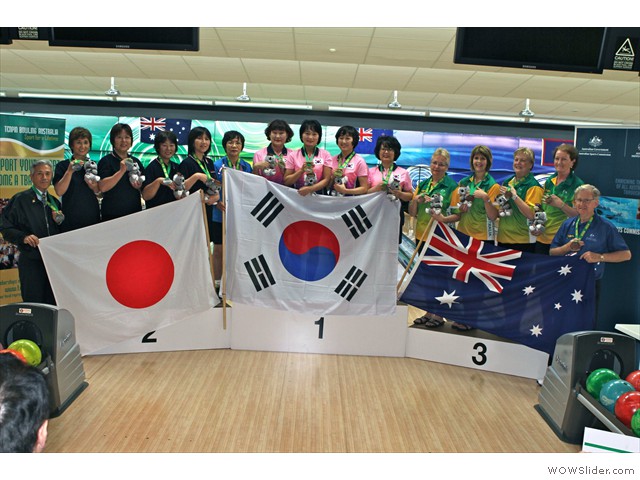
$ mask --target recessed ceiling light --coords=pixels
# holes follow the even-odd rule
[[[334,53],[336,52],[336,49],[334,48],[329,48],[329,52]]]

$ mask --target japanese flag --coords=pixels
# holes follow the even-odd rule
[[[196,194],[187,198],[96,225],[42,239],[39,246],[58,306],[67,309],[75,319],[76,333],[82,355],[88,354],[175,323],[213,307],[218,300],[213,285],[201,198]]]

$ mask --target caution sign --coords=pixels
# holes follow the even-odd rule
[[[633,48],[632,43],[630,38],[625,38],[622,43],[616,51],[613,61],[613,69],[620,70],[632,70],[635,58],[635,53]]]

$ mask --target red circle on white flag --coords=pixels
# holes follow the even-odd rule
[[[106,278],[107,288],[115,300],[126,307],[139,309],[149,307],[159,302],[168,292],[172,285],[174,278],[174,265],[170,255],[162,246],[154,242],[143,240],[139,240],[125,244],[116,251],[109,260],[106,271]]]

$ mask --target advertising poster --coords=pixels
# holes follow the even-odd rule
[[[48,159],[52,161],[54,168],[56,163],[64,159],[65,131],[65,120],[61,119],[1,114],[0,119],[0,214],[12,196],[31,187],[30,168],[32,162],[37,159]],[[17,269],[19,262],[19,252],[16,246],[7,242],[0,236],[0,304],[7,304],[21,301],[20,288]],[[55,192],[50,188],[50,194]]]
[[[576,146],[579,151],[579,163],[578,174],[584,181],[597,187],[601,193],[600,203],[596,212],[614,224],[631,250],[632,260],[617,264],[607,264],[605,275],[603,279],[597,329],[613,331],[616,324],[640,324],[640,270],[638,266],[640,255],[640,128],[619,128],[591,127],[576,129]]]

